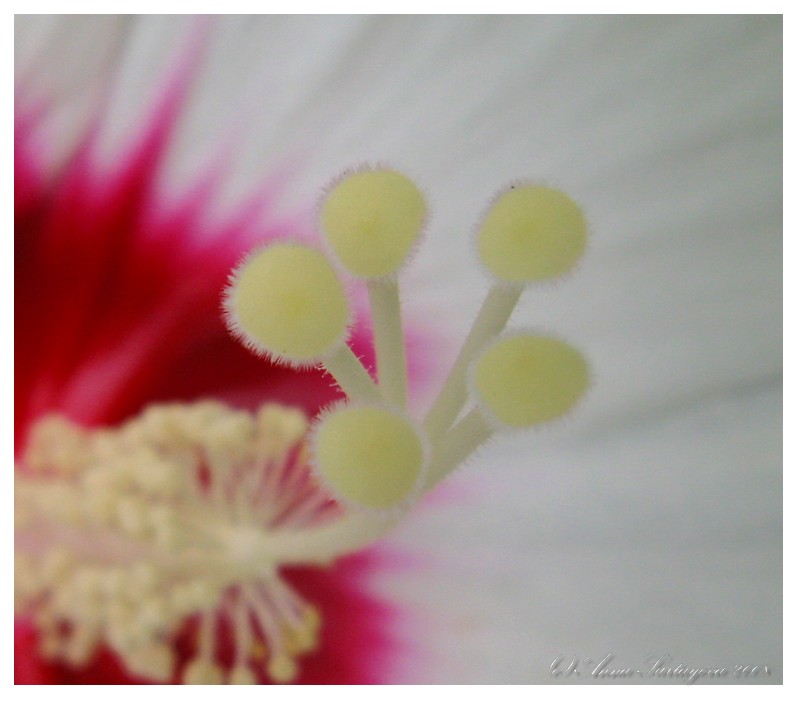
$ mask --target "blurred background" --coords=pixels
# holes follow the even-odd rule
[[[277,183],[276,212],[300,218],[311,231],[321,188],[345,168],[364,162],[390,164],[417,179],[429,198],[431,215],[425,242],[401,281],[406,318],[430,343],[417,349],[433,373],[415,399],[424,408],[469,326],[489,285],[476,260],[472,232],[489,199],[510,180],[525,178],[560,187],[583,205],[591,227],[590,250],[576,272],[561,282],[526,292],[511,325],[546,330],[580,347],[593,367],[594,386],[588,399],[567,419],[532,432],[502,437],[486,448],[388,538],[390,547],[414,555],[417,566],[380,574],[371,586],[412,613],[398,633],[416,653],[397,665],[395,682],[510,683],[590,682],[589,674],[553,677],[549,667],[558,656],[599,661],[611,652],[618,667],[641,667],[645,658],[665,656],[693,667],[769,666],[769,683],[781,681],[781,282],[782,22],[779,16],[502,16],[325,16],[112,16],[17,17],[17,107],[48,102],[44,133],[47,167],[56,172],[90,122],[102,113],[97,140],[109,164],[142,122],[165,80],[165,69],[192,55],[191,81],[160,185],[165,201],[186,192],[207,169],[223,163],[224,175],[209,202],[208,229],[266,181]]]

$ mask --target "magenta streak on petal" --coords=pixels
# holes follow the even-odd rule
[[[316,372],[300,373],[271,365],[244,350],[226,334],[219,312],[219,296],[232,266],[251,243],[255,200],[199,242],[196,233],[206,224],[204,207],[219,175],[206,173],[177,205],[166,206],[156,184],[191,77],[186,71],[170,82],[138,139],[113,166],[100,166],[95,156],[97,126],[90,129],[61,174],[44,174],[38,156],[39,122],[25,115],[15,124],[15,309],[15,403],[18,446],[23,446],[30,424],[47,412],[61,412],[86,425],[115,424],[154,402],[216,397],[249,409],[269,399],[299,406],[311,413],[341,396],[328,377]],[[297,569],[289,575],[306,599],[319,605],[325,622],[322,647],[305,662],[300,682],[314,683],[382,682],[401,651],[389,633],[400,613],[366,593],[369,574],[384,566],[386,557],[373,550],[342,560],[329,569]],[[126,683],[133,681],[107,651],[87,669],[76,671],[37,659],[31,630],[21,622],[17,642],[17,682]],[[297,230],[295,221],[279,221],[259,230],[259,240],[283,237]],[[353,342],[357,352],[372,362],[369,334],[357,328]]]

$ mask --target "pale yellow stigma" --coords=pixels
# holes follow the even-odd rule
[[[368,289],[373,319],[378,372],[382,396],[385,401],[403,409],[407,400],[407,375],[398,286],[395,274],[406,262],[421,233],[426,214],[425,201],[417,186],[405,176],[393,170],[378,169],[360,171],[342,178],[329,191],[322,206],[321,220],[323,232],[340,263],[354,276],[368,280]]]
[[[331,187],[322,206],[321,221],[325,236],[342,266],[355,276],[367,280],[377,363],[377,385],[351,353],[324,357],[323,362],[355,405],[338,407],[321,419],[314,441],[316,475],[343,504],[387,513],[371,522],[362,515],[334,529],[316,534],[318,541],[292,542],[300,553],[319,553],[321,544],[361,544],[364,532],[380,534],[400,507],[405,507],[459,466],[501,426],[525,427],[555,419],[568,411],[588,388],[588,368],[579,353],[562,343],[544,337],[524,335],[497,340],[505,328],[526,284],[559,276],[571,268],[585,251],[587,228],[581,209],[567,195],[548,187],[519,184],[508,189],[492,204],[478,231],[478,253],[495,279],[453,366],[427,415],[419,423],[408,415],[407,404],[408,387],[397,270],[404,264],[417,240],[425,217],[425,203],[418,189],[407,177],[390,170],[363,170],[347,175]],[[247,317],[258,317],[258,310],[251,309]]]
[[[255,416],[210,401],[191,405],[156,406],[116,429],[84,430],[60,418],[45,419],[33,430],[22,471],[16,476],[16,539],[15,604],[17,612],[31,614],[38,626],[44,654],[75,666],[89,662],[100,644],[111,648],[133,674],[164,683],[175,677],[174,643],[189,617],[199,617],[195,656],[180,674],[185,684],[256,683],[260,674],[277,682],[292,681],[299,671],[296,659],[316,649],[321,618],[279,574],[283,562],[274,550],[284,534],[333,521],[341,515],[326,493],[315,488],[302,447],[309,426],[303,413],[277,405],[264,405]],[[215,645],[224,630],[234,640],[235,660],[231,670],[222,668]],[[257,642],[265,648],[266,660],[252,656]]]
[[[321,365],[331,374],[348,395],[367,400],[377,400],[379,393],[371,378],[345,342],[349,320],[349,305],[343,286],[326,255],[310,247],[293,243],[277,243],[254,251],[234,272],[224,300],[227,324],[231,332],[247,346],[277,362],[300,367]]]
[[[236,271],[226,305],[232,327],[249,345],[278,359],[297,364],[314,364],[344,342],[349,318],[348,302],[341,283],[327,258],[315,249],[297,244],[274,244],[258,251],[247,259]]]
[[[557,277],[571,269],[583,253],[586,245],[587,229],[582,212],[573,200],[557,190],[543,186],[521,185],[512,187],[500,196],[488,213],[480,228],[478,236],[478,249],[482,262],[498,280],[514,283],[528,283]]]
[[[365,170],[346,177],[334,185],[324,201],[321,218],[323,230],[335,254],[349,272],[360,278],[378,278],[394,274],[405,262],[420,234],[426,215],[426,209],[423,197],[416,185],[404,175],[391,170]]]
[[[421,479],[425,461],[425,452],[423,440],[409,419],[394,412],[375,407],[353,407],[343,406],[325,415],[316,431],[315,450],[318,473],[335,495],[346,502],[373,509],[385,509],[397,506],[408,498]]]
[[[322,229],[340,263],[353,275],[367,280],[373,324],[381,405],[373,392],[344,390],[361,405],[340,408],[324,417],[315,435],[316,473],[330,491],[346,504],[389,512],[409,502],[409,497],[436,484],[493,435],[497,425],[524,427],[558,418],[577,402],[588,386],[588,370],[580,354],[566,345],[541,337],[516,337],[489,345],[504,329],[527,283],[563,275],[581,257],[586,245],[586,223],[579,207],[567,196],[553,188],[529,185],[512,186],[493,203],[478,232],[478,252],[483,263],[496,278],[452,369],[420,428],[407,414],[407,375],[398,281],[394,273],[405,262],[418,237],[426,213],[419,190],[406,177],[389,170],[366,170],[344,177],[330,189],[322,207]],[[468,371],[473,366],[474,403],[469,406]]]
[[[473,370],[473,383],[478,401],[496,421],[504,425],[520,428],[552,420],[566,413],[587,390],[589,383],[588,366],[580,353],[568,345],[555,339],[539,336],[520,334],[497,341],[484,351],[478,359]]]

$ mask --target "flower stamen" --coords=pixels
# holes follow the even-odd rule
[[[299,528],[318,527],[339,518],[341,510],[313,481],[302,445],[309,426],[301,412],[276,405],[266,405],[255,415],[232,410],[219,403],[205,402],[192,405],[156,406],[117,429],[83,430],[60,418],[45,418],[33,431],[28,451],[16,481],[17,543],[15,603],[17,611],[34,613],[44,653],[76,666],[86,663],[102,643],[110,647],[133,673],[161,682],[171,680],[176,666],[172,646],[188,617],[198,615],[197,651],[181,675],[186,683],[256,682],[250,654],[254,641],[265,640],[276,681],[289,682],[298,671],[294,659],[316,648],[312,609],[281,577],[282,562],[270,552],[269,541]],[[233,668],[227,674],[220,665],[216,642],[222,626],[231,628],[237,649]]]

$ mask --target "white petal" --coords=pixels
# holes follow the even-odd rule
[[[16,15],[15,20],[15,64],[16,114],[27,116],[43,114],[43,156],[48,167],[55,169],[68,157],[96,114],[103,100],[103,93],[112,79],[130,24],[128,16],[91,16]]]
[[[772,683],[781,679],[780,520],[780,390],[776,387],[736,392],[690,404],[609,430],[576,432],[566,425],[534,447],[524,439],[488,447],[465,473],[469,491],[454,502],[427,506],[394,539],[417,556],[426,569],[391,574],[379,580],[379,589],[416,612],[417,641],[428,648],[429,665],[407,672],[407,679],[430,683],[555,683],[548,668],[558,655],[599,660],[613,652],[616,667],[642,666],[645,656],[668,654],[677,662],[698,666],[770,665]],[[590,669],[582,678],[571,682],[591,682]],[[646,676],[638,682],[659,682]]]

